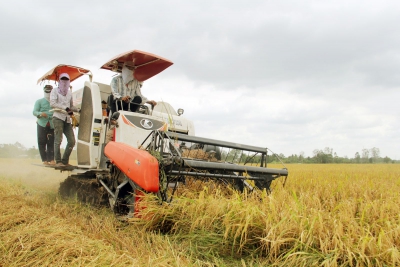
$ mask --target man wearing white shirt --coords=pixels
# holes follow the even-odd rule
[[[54,135],[54,155],[56,163],[56,166],[61,167],[66,166],[70,166],[69,162],[69,158],[75,144],[75,138],[72,126],[71,116],[73,116],[73,111],[79,112],[79,110],[73,106],[72,93],[70,89],[70,76],[66,73],[61,73],[58,83],[58,87],[52,90],[50,96],[50,106],[55,110],[53,115]],[[67,139],[67,143],[62,159],[61,157],[60,146],[62,141],[62,137],[63,133]]]
[[[112,105],[112,112],[116,112],[116,105],[118,105],[118,110],[128,110],[129,105],[132,112],[136,111],[139,105],[143,105],[144,103],[148,103],[154,106],[157,104],[154,100],[148,100],[141,92],[142,83],[135,79],[133,75],[134,70],[126,64],[124,64],[122,69],[121,74],[113,78],[110,85],[112,93],[114,98],[115,104]],[[122,101],[122,106],[120,105]]]

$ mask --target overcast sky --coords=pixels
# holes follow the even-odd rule
[[[382,156],[400,160],[400,106],[400,1],[294,1],[232,1],[156,1],[26,1],[0,1],[0,110],[2,126],[0,130],[0,145],[18,142],[27,147],[37,146],[36,135],[36,118],[31,114],[35,101],[43,96],[42,87],[35,83],[48,70],[59,64],[69,64],[91,69],[95,81],[109,84],[113,72],[99,69],[101,65],[117,54],[136,49],[156,54],[175,62],[170,68],[145,82],[142,92],[147,98],[171,103],[175,109],[184,108],[185,117],[193,121],[199,136],[270,148],[274,152],[287,156],[304,152],[305,156],[313,156],[313,150],[329,147],[340,156],[352,157],[363,149],[379,148]],[[82,78],[71,84],[78,90],[86,78]]]

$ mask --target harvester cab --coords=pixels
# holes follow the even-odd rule
[[[179,115],[168,102],[160,102],[154,107],[148,104],[140,105],[139,109],[135,112],[119,110],[113,113],[111,107],[114,103],[110,85],[85,80],[84,87],[74,92],[73,95],[74,106],[80,108],[80,112],[79,125],[77,137],[77,164],[79,169],[86,169],[99,172],[106,169],[108,159],[104,154],[104,147],[110,141],[127,144],[134,148],[139,148],[142,144],[143,140],[154,130],[165,131],[168,129],[181,133],[190,135],[194,135],[194,127],[193,122]],[[119,73],[124,63],[128,62],[135,67],[134,77],[144,81],[150,78],[172,65],[172,62],[152,54],[135,50],[117,56],[106,62],[101,68]],[[76,172],[82,172],[82,170],[78,170]]]
[[[77,166],[60,186],[60,195],[65,196],[73,195],[84,201],[93,204],[109,204],[116,214],[132,216],[138,211],[136,204],[140,195],[147,193],[155,193],[162,202],[170,202],[177,189],[191,181],[213,181],[220,185],[242,191],[258,189],[270,191],[271,182],[279,177],[288,177],[287,168],[275,169],[267,167],[268,148],[259,147],[199,137],[195,136],[194,123],[183,116],[183,109],[175,110],[169,103],[161,101],[154,107],[147,105],[140,105],[136,112],[121,110],[117,110],[113,113],[110,107],[113,103],[110,85],[93,82],[90,74],[90,81],[86,81],[83,88],[73,93],[74,105],[81,108],[77,139]],[[142,82],[156,75],[172,65],[171,61],[156,55],[141,51],[134,50],[119,55],[106,62],[101,68],[119,73],[125,63],[134,69],[134,78]],[[55,68],[40,79],[55,79],[60,70]],[[81,67],[69,67],[79,69],[78,73],[86,74]]]

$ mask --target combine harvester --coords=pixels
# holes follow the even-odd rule
[[[213,180],[222,185],[241,191],[245,188],[250,191],[257,189],[270,191],[270,186],[273,180],[282,176],[287,178],[289,171],[285,168],[279,169],[267,168],[267,148],[210,139],[196,136],[193,122],[183,117],[183,109],[174,110],[168,102],[160,102],[154,107],[148,104],[142,105],[134,112],[120,110],[112,114],[110,107],[112,101],[110,85],[93,82],[91,72],[82,68],[60,64],[40,78],[38,82],[53,80],[56,81],[59,74],[66,72],[70,75],[72,81],[83,75],[89,75],[90,79],[84,83],[84,87],[73,93],[74,105],[81,108],[79,123],[77,138],[77,165],[73,169],[57,168],[62,171],[69,170],[71,175],[60,186],[60,195],[65,196],[77,196],[81,201],[103,205],[108,203],[116,214],[132,217],[137,211],[137,202],[140,196],[146,193],[155,193],[161,202],[170,202],[178,187],[185,186],[188,180]],[[161,72],[172,65],[171,61],[150,53],[134,50],[117,56],[104,64],[101,68],[119,73],[124,63],[130,64],[135,69],[134,76],[138,81],[145,81]]]

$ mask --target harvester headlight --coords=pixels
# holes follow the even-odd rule
[[[177,112],[179,116],[183,114],[184,112],[185,111],[181,108],[180,107],[177,111]]]

